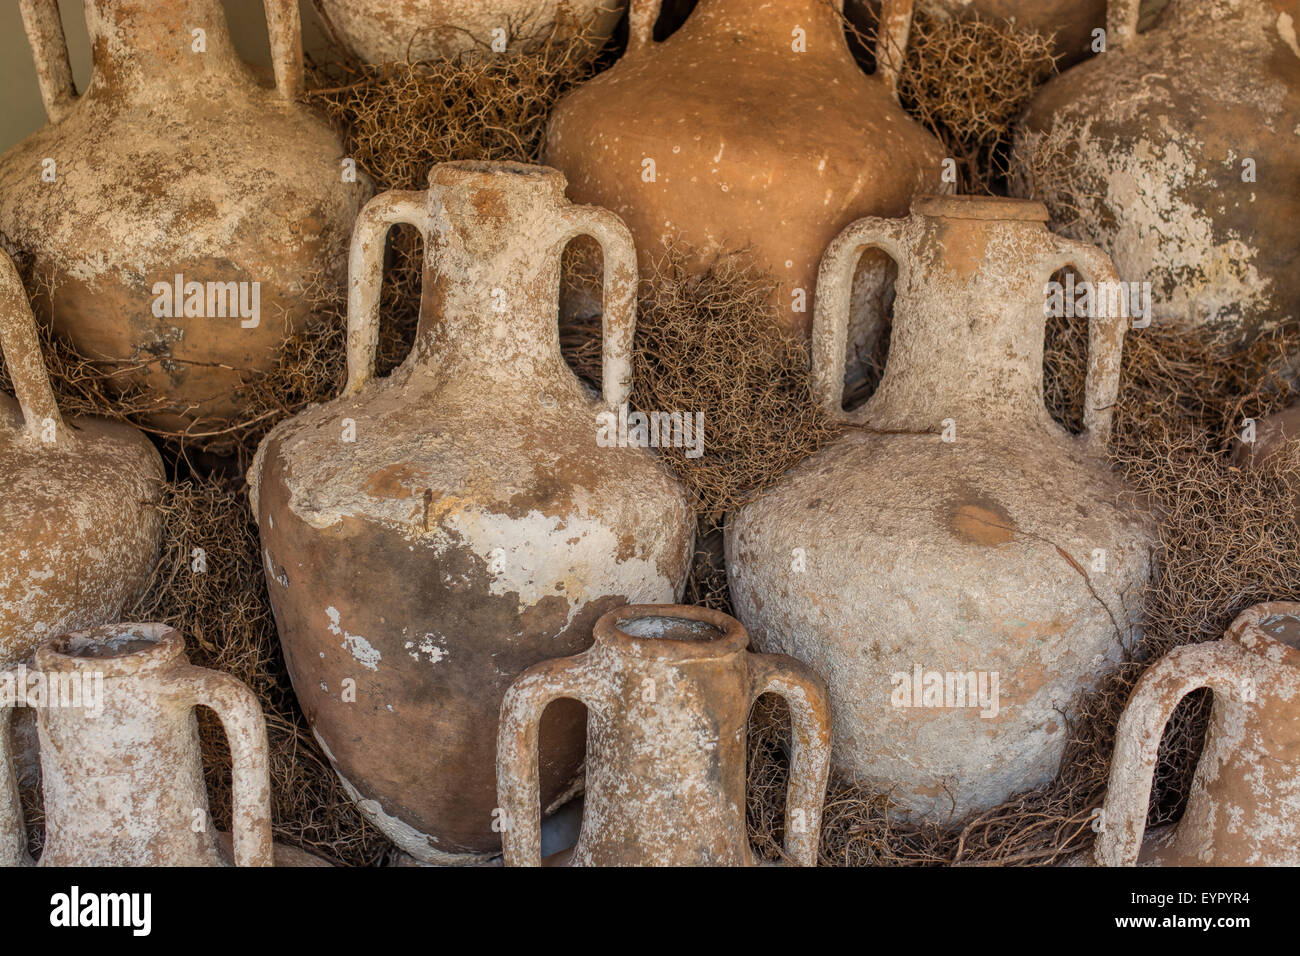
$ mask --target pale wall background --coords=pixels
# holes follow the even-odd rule
[[[16,0],[0,0],[0,154],[42,126],[45,120],[34,69]],[[262,0],[224,0],[235,46],[246,61],[270,67],[270,54]],[[81,0],[60,0],[61,12],[78,90],[84,89],[89,79],[91,62]],[[322,52],[326,44],[324,30],[310,0],[301,0],[304,43],[309,52]]]

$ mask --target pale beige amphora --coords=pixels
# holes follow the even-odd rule
[[[537,767],[538,728],[542,712],[557,699],[577,699],[588,707],[588,736],[584,812],[576,847],[546,859],[548,865],[603,866],[755,866],[746,825],[746,756],[748,719],[753,702],[762,694],[779,694],[789,703],[792,727],[791,765],[785,814],[786,858],[797,865],[815,864],[830,755],[830,719],[825,686],[816,674],[789,657],[747,653],[748,635],[739,621],[718,611],[692,606],[647,605],[626,607],[604,614],[594,628],[596,643],[582,654],[535,665],[518,678],[503,699],[497,757],[499,800],[503,821],[506,865],[542,864]]]
[[[847,426],[841,438],[789,471],[776,487],[728,518],[726,548],[733,605],[760,650],[792,655],[826,678],[832,696],[836,769],[890,792],[902,812],[940,820],[988,807],[1053,778],[1067,739],[1071,703],[1101,677],[1133,637],[1153,539],[1126,486],[1105,464],[1127,318],[1107,314],[1091,318],[1083,435],[1070,435],[1048,416],[1042,393],[1045,304],[1049,279],[1068,264],[1097,284],[1116,280],[1110,261],[1093,247],[1059,238],[1045,228],[1046,210],[1038,203],[973,197],[919,198],[906,220],[865,219],[846,229],[828,249],[821,268],[814,339],[814,379],[819,401]],[[866,248],[884,249],[899,265],[898,297],[888,361],[880,386],[864,407],[849,414],[841,411],[842,371],[851,278],[858,258]]]

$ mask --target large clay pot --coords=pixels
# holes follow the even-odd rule
[[[192,666],[186,660],[183,637],[173,629],[160,624],[121,624],[65,634],[40,646],[34,668],[0,674],[0,806],[0,866],[27,864],[24,829],[9,756],[8,725],[19,684],[31,702],[34,688],[44,688],[44,700],[35,706],[39,728],[44,789],[45,841],[40,866],[216,866],[228,864],[209,821],[195,706],[215,710],[226,732],[232,756],[234,863],[244,866],[270,866],[274,861],[265,721],[255,695],[242,683],[226,674]],[[295,862],[305,855],[289,850]]]
[[[499,51],[503,41],[509,49],[533,50],[553,34],[559,41],[583,32],[598,46],[608,40],[626,8],[626,0],[406,0],[397,4],[390,0],[314,0],[315,6],[338,40],[354,55],[367,63],[376,64],[451,58],[463,53]]]
[[[126,424],[95,418],[77,418],[65,423],[59,412],[42,359],[36,326],[18,275],[9,257],[0,251],[0,345],[18,399],[0,394],[0,485],[6,489],[0,501],[0,668],[27,658],[38,644],[70,629],[83,628],[115,620],[143,591],[158,555],[162,528],[158,505],[163,487],[163,468],[158,452],[146,437]]]
[[[1014,22],[1019,27],[1052,36],[1054,52],[1060,57],[1062,66],[1074,63],[1091,55],[1094,38],[1093,31],[1105,27],[1106,0],[917,0],[916,11],[937,18],[957,18],[978,17],[985,20]],[[847,0],[846,14],[859,30],[874,30],[880,6],[879,0]]]
[[[431,170],[428,192],[390,192],[375,198],[362,213],[353,239],[347,385],[343,396],[278,425],[260,447],[250,475],[275,614],[299,702],[339,773],[365,813],[405,851],[428,863],[496,852],[494,763],[499,705],[509,683],[529,665],[585,649],[600,613],[629,602],[667,602],[681,596],[692,548],[694,521],[684,491],[647,449],[598,445],[598,414],[624,405],[629,394],[637,270],[631,236],[606,210],[571,206],[564,199],[564,178],[552,169],[512,164],[448,163]],[[562,246],[576,235],[593,235],[604,249],[606,301],[603,398],[594,398],[566,366],[559,350],[557,307]],[[416,225],[427,242],[424,292],[416,345],[405,363],[386,380],[373,380],[384,235],[396,222]],[[542,789],[548,803],[568,786],[582,758],[582,709],[571,702],[549,711],[543,728]]]
[[[1045,285],[1054,272],[1071,263],[1094,281],[1114,281],[1113,265],[1094,247],[1058,238],[1045,228],[1046,211],[1039,203],[972,196],[918,199],[906,220],[866,219],[848,228],[830,247],[822,264],[813,348],[816,391],[828,413],[837,414],[851,275],[863,248],[881,247],[899,263],[898,293],[889,357],[880,386],[863,409],[845,415],[845,435],[791,470],[779,485],[731,517],[725,533],[733,605],[761,650],[791,654],[828,678],[835,728],[835,766],[890,791],[902,809],[936,819],[993,805],[1053,777],[1066,741],[1069,706],[1077,693],[1090,687],[1130,639],[1149,564],[1150,533],[1103,460],[1115,401],[1126,318],[1104,316],[1091,319],[1084,434],[1073,437],[1052,421],[1042,399]]]
[[[910,29],[911,0],[890,0],[884,54],[876,75],[864,75],[849,53],[838,9],[824,0],[701,0],[682,28],[660,44],[651,39],[661,0],[633,0],[628,51],[615,66],[569,93],[552,114],[545,145],[546,161],[566,173],[574,201],[597,203],[619,213],[634,233],[644,270],[662,256],[665,243],[679,237],[700,253],[701,264],[714,254],[748,248],[779,281],[777,309],[781,326],[806,337],[810,326],[817,263],[828,242],[846,225],[864,215],[903,215],[913,194],[940,190],[944,154],[938,141],[904,113],[896,99],[897,61]],[[883,255],[865,257],[854,290],[850,370],[858,372],[871,355],[885,319],[892,290],[892,271]]]
[[[544,710],[557,699],[582,700],[588,711],[587,777],[583,822],[576,848],[548,859],[548,863],[588,866],[754,866],[745,819],[747,725],[752,703],[765,692],[782,695],[791,706],[793,751],[786,811],[786,854],[795,864],[811,866],[816,862],[822,806],[829,769],[831,733],[825,685],[816,674],[789,657],[747,654],[748,635],[739,622],[722,612],[691,606],[630,606],[606,613],[595,625],[595,645],[580,655],[534,665],[512,685],[502,704],[498,756],[499,803],[503,816],[506,865],[542,864],[537,767],[538,724]]]
[[[1300,603],[1261,603],[1240,615],[1220,641],[1180,647],[1163,656],[1139,681],[1119,722],[1110,779],[1094,851],[1099,865],[1247,866],[1300,864]],[[1184,814],[1179,822],[1144,839],[1149,801],[1163,731],[1179,702],[1191,691],[1209,687],[1214,695],[1209,727]]]
[[[1039,91],[1017,130],[1013,187],[1018,194],[1042,199],[1070,235],[1099,245],[1111,255],[1124,281],[1151,283],[1154,321],[1208,327],[1228,343],[1246,343],[1263,331],[1300,315],[1300,167],[1294,160],[1300,145],[1300,55],[1294,24],[1300,20],[1298,0],[1172,0],[1152,30],[1138,34],[1139,0],[1110,0],[1108,51],[1052,80]]]
[[[93,51],[93,73],[85,93],[75,96],[56,0],[21,0],[22,10],[50,123],[0,157],[0,232],[11,251],[24,253],[56,285],[50,303],[54,325],[85,356],[121,374],[121,383],[140,387],[157,409],[148,420],[156,427],[210,437],[241,417],[249,378],[275,367],[283,342],[309,317],[311,289],[342,291],[350,226],[369,189],[364,180],[346,182],[341,142],[325,121],[296,102],[304,80],[297,0],[266,0],[277,89],[264,89],[233,50],[220,0],[85,0],[85,14]]]

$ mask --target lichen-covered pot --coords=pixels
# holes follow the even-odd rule
[[[6,490],[0,501],[0,668],[27,658],[39,644],[65,631],[113,622],[139,596],[158,557],[162,527],[158,507],[164,480],[161,457],[147,438],[129,425],[96,418],[78,418],[65,422],[59,412],[42,359],[36,326],[21,282],[10,258],[0,251],[0,346],[17,398],[0,395],[0,486]]]
[[[324,119],[296,102],[304,84],[297,0],[266,0],[277,89],[266,90],[234,52],[220,0],[85,0],[85,12],[94,67],[87,90],[75,96],[57,0],[21,0],[23,15],[50,123],[0,157],[0,236],[11,252],[22,253],[55,288],[39,305],[82,354],[121,376],[114,381],[143,389],[151,425],[218,440],[219,433],[247,409],[247,381],[275,367],[284,341],[308,319],[311,298],[342,291],[350,226],[368,191],[364,178],[348,182],[341,142]]]
[[[547,859],[546,863],[587,866],[754,866],[745,819],[747,723],[752,703],[762,694],[777,693],[789,702],[793,728],[792,761],[786,810],[786,854],[795,865],[815,865],[830,755],[830,718],[824,682],[810,670],[787,656],[747,654],[748,635],[738,620],[702,606],[629,606],[607,613],[594,625],[596,644],[582,654],[533,666],[515,681],[502,701],[497,772],[506,865],[542,864],[537,765],[538,724],[544,709],[557,700],[571,698],[586,704],[588,715],[587,773],[583,820],[577,846]]]
[[[1106,250],[1126,282],[1150,282],[1154,322],[1209,328],[1228,343],[1241,344],[1300,313],[1300,167],[1294,160],[1300,148],[1300,3],[1295,0],[1172,0],[1152,30],[1138,34],[1139,0],[1110,0],[1108,51],[1050,81],[1037,94],[1016,132],[1014,191],[1046,202],[1059,229]]]
[[[1105,27],[1106,0],[916,0],[916,10],[937,18],[955,17],[959,18],[978,17],[985,20],[1012,21],[1020,27],[1054,37],[1053,46],[1063,65],[1072,64],[1092,54],[1093,30]],[[880,5],[879,0],[847,0],[846,14],[859,30],[874,30]]]
[[[726,552],[734,607],[761,650],[791,654],[825,677],[832,695],[836,768],[889,790],[902,809],[936,819],[990,806],[1053,777],[1066,741],[1068,708],[1077,693],[1091,686],[1130,639],[1149,565],[1150,532],[1104,461],[1127,319],[1107,315],[1091,318],[1084,436],[1071,436],[1051,420],[1043,400],[1044,286],[1055,271],[1071,263],[1095,282],[1115,281],[1113,267],[1100,251],[1050,234],[1042,204],[991,198],[933,197],[916,201],[906,220],[866,219],[850,227],[828,248],[821,270],[814,342],[814,376],[819,402],[849,425],[842,437],[789,471],[780,484],[728,518]],[[889,357],[880,386],[861,410],[840,413],[843,346],[852,272],[863,248],[881,247],[899,263],[898,293]]]
[[[352,252],[347,385],[343,395],[277,426],[261,445],[250,474],[273,606],[298,700],[339,774],[363,811],[404,850],[424,862],[456,861],[498,850],[494,769],[497,719],[505,689],[527,666],[585,649],[600,613],[629,602],[672,602],[684,588],[695,523],[684,491],[647,449],[601,442],[597,417],[625,403],[629,393],[637,272],[631,236],[611,212],[566,203],[563,176],[545,167],[451,162],[432,169],[427,192],[390,192],[373,199],[358,221]],[[558,343],[560,256],[565,243],[579,234],[596,237],[605,252],[604,396],[594,397],[563,362]],[[384,235],[399,221],[417,226],[427,242],[423,300],[415,347],[405,363],[386,380],[373,380]],[[582,758],[582,709],[570,701],[549,711],[543,723],[542,790],[548,804],[569,785]]]
[[[1222,640],[1176,648],[1151,667],[1136,686],[1119,723],[1108,790],[1101,814],[1094,854],[1099,865],[1244,866],[1300,866],[1300,603],[1263,603],[1239,615]],[[1188,693],[1207,686],[1214,693],[1210,722],[1185,811],[1177,824],[1145,837],[1148,806],[1162,734],[1174,710]]]
[[[626,0],[398,0],[314,0],[315,7],[337,38],[354,55],[367,63],[378,64],[448,58],[467,53],[509,50],[532,50],[553,34],[558,41],[583,33],[597,46],[606,43],[626,8]]]
[[[267,866],[273,863],[266,728],[260,706],[252,691],[229,675],[189,665],[182,636],[172,628],[157,624],[121,624],[65,634],[46,642],[37,651],[34,668],[0,673],[0,778],[0,866],[27,864],[24,829],[9,754],[8,727],[18,686],[23,686],[29,702],[36,687],[45,688],[44,700],[35,707],[40,736],[45,816],[45,841],[40,866],[226,866],[210,819],[194,708],[201,706],[215,710],[226,732],[232,756],[234,862],[244,866]]]
[[[914,194],[940,191],[944,153],[938,141],[900,109],[896,95],[897,64],[908,39],[912,0],[889,0],[881,65],[875,75],[864,75],[850,55],[837,5],[821,0],[701,0],[682,27],[661,43],[651,37],[661,0],[632,0],[628,51],[614,67],[570,92],[554,109],[545,144],[546,161],[567,174],[572,199],[602,205],[621,215],[633,232],[645,271],[663,255],[665,243],[680,238],[699,254],[701,266],[714,254],[748,248],[779,282],[776,305],[781,326],[807,338],[811,321],[817,264],[825,247],[842,228],[863,215],[902,216]],[[875,346],[892,295],[892,273],[884,256],[865,256],[855,285],[849,369],[856,374]]]

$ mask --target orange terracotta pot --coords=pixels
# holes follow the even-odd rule
[[[822,0],[701,0],[682,27],[660,44],[651,39],[661,0],[635,0],[630,11],[631,36],[627,53],[614,67],[566,95],[552,115],[545,146],[546,161],[567,174],[571,199],[609,207],[627,222],[635,237],[643,272],[662,255],[665,244],[679,237],[700,253],[701,264],[713,254],[747,248],[778,278],[777,307],[781,326],[806,338],[811,325],[817,265],[828,243],[850,222],[865,215],[903,216],[914,194],[940,191],[943,153],[939,142],[903,112],[896,97],[897,53],[906,47],[912,0],[890,0],[882,64],[873,76],[864,75],[850,54],[840,12]],[[861,368],[881,331],[892,295],[892,268],[882,255],[865,256],[855,283],[850,340],[850,372]]]

